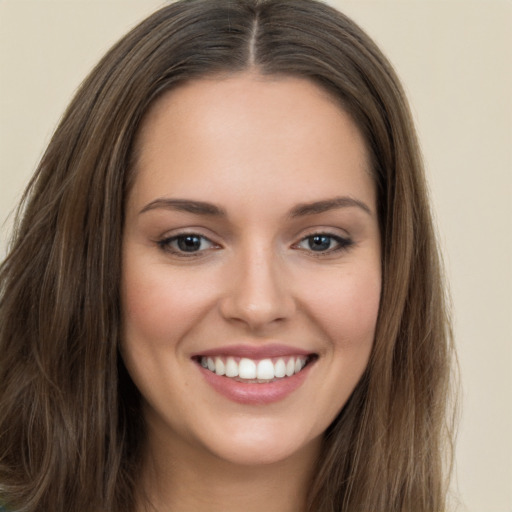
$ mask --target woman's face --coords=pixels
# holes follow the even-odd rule
[[[373,342],[381,288],[380,244],[374,183],[371,178],[365,146],[357,127],[326,92],[303,78],[264,77],[246,72],[223,79],[204,79],[191,82],[164,95],[148,113],[137,141],[136,178],[127,202],[122,275],[123,337],[122,354],[129,373],[142,394],[149,438],[178,451],[183,449],[244,465],[277,462],[318,449],[322,434],[342,408],[365,370]]]

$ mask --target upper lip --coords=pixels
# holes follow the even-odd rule
[[[214,348],[199,352],[193,355],[192,357],[209,356],[227,356],[254,359],[261,359],[278,357],[282,357],[302,355],[307,356],[313,354],[314,352],[299,348],[280,344],[252,345],[240,344],[238,345],[231,345]]]

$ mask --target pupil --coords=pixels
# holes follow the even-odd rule
[[[309,240],[310,248],[315,251],[320,251],[329,249],[331,240],[329,236],[321,235],[315,235],[317,236],[310,237],[310,242]]]
[[[183,236],[178,239],[178,246],[181,251],[188,252],[192,252],[196,251],[200,249],[201,241],[199,236]]]

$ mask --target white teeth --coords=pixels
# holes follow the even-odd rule
[[[220,357],[217,357],[215,360],[215,373],[218,375],[224,375],[226,372],[224,363]]]
[[[286,374],[286,365],[283,359],[278,359],[278,360],[275,364],[274,369],[275,377],[277,378],[281,378],[285,376]]]
[[[257,374],[256,371],[256,363],[252,360],[245,358],[241,358],[239,365],[239,377],[243,379],[255,379]]]
[[[239,373],[239,366],[237,362],[231,357],[230,356],[227,360],[226,364],[225,373],[227,377],[237,377]]]
[[[257,368],[257,379],[268,380],[274,379],[275,375],[274,365],[270,359],[265,359],[258,362]]]
[[[242,358],[237,361],[234,357],[229,357],[225,358],[218,356],[216,357],[201,357],[200,362],[201,366],[218,375],[233,378],[239,377],[240,379],[249,380],[270,381],[286,377],[290,377],[299,372],[305,367],[307,361],[306,357],[302,356],[290,357],[287,361],[285,357],[272,360],[269,358],[257,361],[247,358]]]
[[[290,377],[291,376],[295,373],[295,360],[292,358],[287,362],[286,367],[286,376]]]

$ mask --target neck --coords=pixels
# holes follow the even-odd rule
[[[221,459],[216,455],[183,443],[178,447],[173,443],[172,449],[161,443],[149,443],[146,460],[143,467],[142,489],[136,510],[142,512],[189,512],[206,509],[210,512],[262,512],[304,512],[307,494],[320,449],[321,440],[318,439],[287,459],[266,464],[242,465]]]

